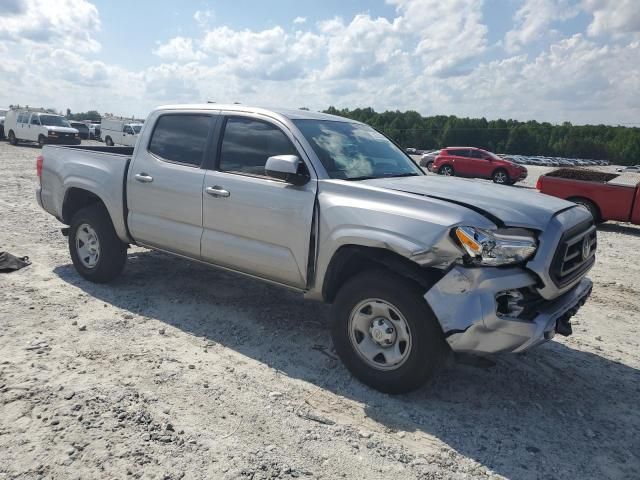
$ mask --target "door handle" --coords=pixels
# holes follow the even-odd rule
[[[205,188],[205,192],[210,195],[216,197],[228,197],[230,196],[230,192],[222,188],[223,187],[216,186],[210,187],[210,186]]]
[[[135,175],[135,179],[139,182],[144,183],[150,183],[153,181],[153,177],[150,176],[145,173],[139,173]]]

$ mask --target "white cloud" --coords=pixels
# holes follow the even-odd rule
[[[197,10],[194,14],[193,18],[200,27],[207,27],[210,23],[215,18],[215,14],[213,10]]]
[[[578,6],[574,4],[569,0],[524,0],[522,5],[515,15],[514,19],[516,24],[505,36],[505,46],[508,52],[515,52],[520,50],[524,46],[536,41],[542,40],[548,35],[551,25],[555,22],[565,21],[578,15],[580,10]]]
[[[221,71],[249,78],[280,80],[289,80],[301,77],[309,70],[305,66],[317,53],[323,41],[321,37],[309,32],[298,32],[294,35],[287,34],[282,27],[278,26],[270,29],[259,31],[244,30],[237,31],[225,26],[214,29],[207,33],[202,42],[203,51],[209,54],[217,60],[217,68]]]
[[[433,0],[386,0],[395,5],[400,16],[394,22],[399,30],[418,38],[415,53],[423,60],[426,71],[435,75],[443,77],[459,75],[469,70],[468,63],[481,55],[487,49],[487,28],[482,19],[483,0],[453,0],[449,1]]]
[[[619,36],[625,34],[636,34],[640,33],[640,3],[636,0],[583,0],[583,5],[586,10],[593,14],[593,20],[588,29],[588,33],[593,36],[609,34],[615,36]]]
[[[100,50],[100,45],[94,37],[100,29],[100,21],[97,7],[85,0],[58,0],[54,2],[49,0],[24,0],[19,2],[15,0],[4,0],[2,5],[3,11],[0,15],[0,40],[17,43],[59,44],[71,48],[77,48],[83,42],[85,50],[94,52]]]
[[[152,53],[162,59],[177,62],[184,62],[197,61],[206,58],[205,54],[199,51],[194,50],[193,40],[190,38],[177,37],[170,39],[166,44],[160,44]]]
[[[296,24],[303,24],[307,22],[307,18],[302,16],[297,16],[299,17],[294,18],[293,23]]]
[[[387,72],[388,68],[393,68],[393,61],[402,54],[402,40],[398,34],[398,27],[383,18],[372,19],[369,15],[358,15],[346,26],[341,19],[334,19],[320,24],[320,30],[328,39],[327,65],[322,78],[333,79],[364,78],[378,77]]]

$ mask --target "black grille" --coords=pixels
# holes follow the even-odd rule
[[[585,274],[595,262],[595,252],[597,248],[597,235],[595,226],[591,220],[578,225],[565,232],[560,241],[553,261],[551,267],[550,275],[556,286],[562,288]]]

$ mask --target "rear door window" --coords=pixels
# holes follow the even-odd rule
[[[157,121],[148,148],[149,152],[164,160],[192,166],[200,166],[204,158],[209,135],[212,129],[213,117],[207,115],[173,114],[161,116]]]
[[[455,149],[451,150],[448,150],[449,154],[453,156],[466,157],[468,157],[468,151],[464,149]]]
[[[283,155],[298,155],[297,151],[284,133],[276,126],[266,122],[248,118],[232,117],[227,119],[222,143],[219,170],[261,176],[265,176],[265,163],[270,156]]]

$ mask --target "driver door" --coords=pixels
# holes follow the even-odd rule
[[[247,114],[233,113],[223,119],[215,168],[208,170],[205,175],[203,194],[203,234],[201,244],[202,260],[298,288],[305,288],[307,281],[307,268],[317,184],[315,177],[311,174],[311,180],[303,186],[295,186],[265,175],[265,165],[268,157],[278,155],[296,155],[307,163],[307,170],[313,172],[308,166],[308,159],[296,149],[294,136],[283,125]]]

